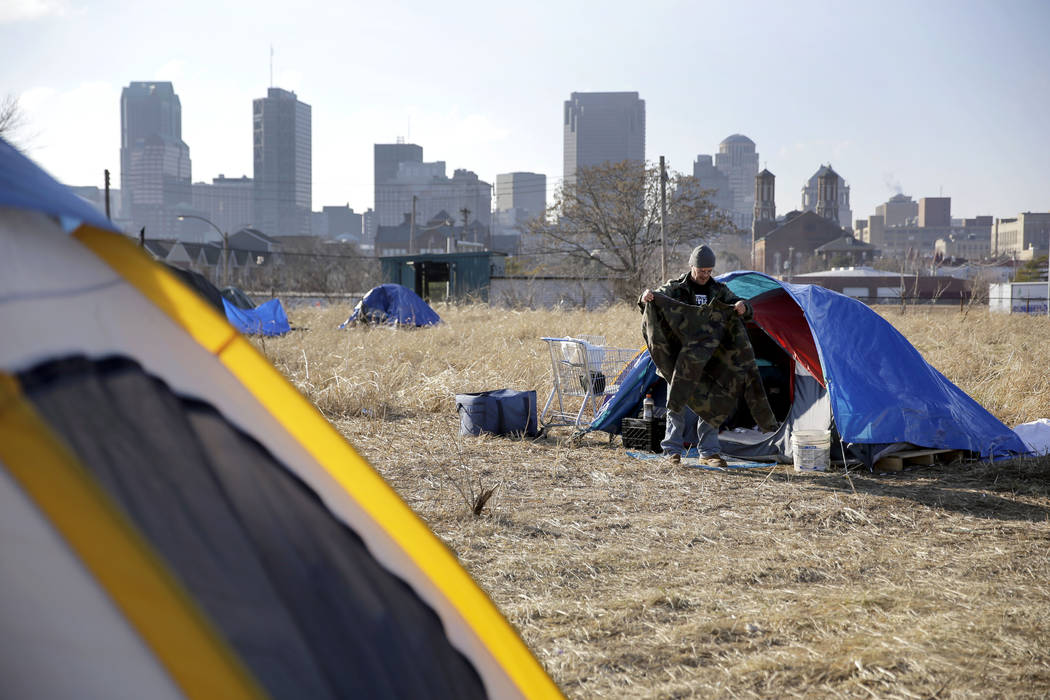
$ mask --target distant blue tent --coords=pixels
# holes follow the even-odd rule
[[[258,334],[269,336],[281,335],[290,331],[290,325],[282,305],[279,299],[272,299],[252,309],[239,308],[223,296],[222,300],[226,316],[229,322],[242,333],[247,335]]]
[[[777,389],[785,394],[778,431],[756,439],[754,435],[739,438],[725,426],[720,436],[726,452],[742,456],[774,456],[789,460],[791,430],[833,429],[841,445],[870,466],[883,453],[905,444],[934,449],[961,449],[989,458],[1025,454],[1028,450],[1016,434],[929,364],[909,341],[881,316],[861,302],[820,286],[789,284],[757,272],[736,271],[718,277],[737,295],[750,301],[755,312],[755,323],[749,330],[759,364],[786,370]],[[634,415],[647,389],[652,390],[659,406],[665,387],[646,352],[621,374],[620,391],[606,401],[589,429],[617,433],[621,417]]]
[[[425,326],[441,323],[438,314],[422,299],[411,290],[399,284],[384,284],[371,289],[356,306],[347,321],[340,325],[340,329],[358,322],[378,324]]]

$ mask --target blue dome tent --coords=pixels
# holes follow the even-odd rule
[[[906,444],[924,448],[965,450],[989,459],[1027,452],[1017,435],[925,361],[913,345],[888,322],[860,301],[816,285],[789,284],[754,271],[734,271],[719,277],[735,294],[751,302],[755,317],[748,329],[770,401],[782,425],[776,433],[758,434],[748,429],[747,413],[737,418],[738,425],[724,425],[720,437],[725,452],[742,457],[774,456],[789,462],[792,430],[833,429],[841,444],[870,467],[879,457]],[[606,402],[589,429],[617,433],[621,417],[634,415],[645,393],[663,385],[646,351],[622,374],[620,391]]]
[[[426,326],[440,323],[440,318],[426,302],[411,290],[401,285],[389,283],[377,286],[370,290],[354,308],[348,320],[339,326],[341,328],[358,323],[418,326]]]

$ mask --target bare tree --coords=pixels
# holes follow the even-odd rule
[[[378,260],[362,254],[354,244],[325,242],[312,237],[283,237],[282,242],[282,254],[283,264],[271,283],[285,291],[297,291],[321,294],[339,294],[366,290],[379,283]]]
[[[565,184],[555,195],[547,216],[528,222],[529,233],[539,242],[539,253],[544,254],[544,267],[551,271],[561,267],[574,273],[612,278],[616,296],[626,300],[633,299],[641,289],[658,279],[661,265],[661,227],[660,170],[655,164],[625,161],[578,169],[575,182]],[[716,210],[710,198],[711,191],[702,189],[694,177],[668,171],[664,237],[670,264],[680,262],[681,250],[702,239],[710,243],[717,235],[737,232],[727,216]]]
[[[18,99],[15,95],[7,94],[0,102],[0,137],[12,145],[16,134],[24,125],[24,114],[19,105]]]

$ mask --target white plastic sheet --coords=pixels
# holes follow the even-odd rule
[[[1050,454],[1050,419],[1042,418],[1031,422],[1018,425],[1014,429],[1014,431],[1030,450],[1039,455]]]

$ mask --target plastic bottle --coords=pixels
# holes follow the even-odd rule
[[[651,393],[647,393],[643,402],[643,420],[650,421],[653,419],[654,407],[654,402]]]

